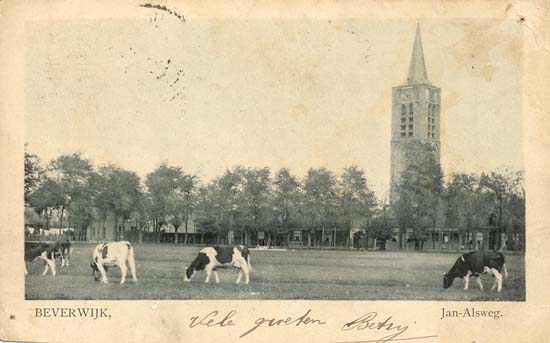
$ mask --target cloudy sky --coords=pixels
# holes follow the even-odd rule
[[[326,167],[339,173],[344,166],[355,164],[365,169],[370,182],[379,195],[389,188],[391,88],[405,82],[416,26],[416,21],[372,20],[202,20],[182,20],[161,11],[150,11],[151,16],[143,20],[38,21],[27,24],[25,84],[26,108],[26,140],[31,151],[47,161],[63,153],[79,151],[96,163],[114,162],[143,176],[164,161],[181,167],[207,181],[234,165],[277,168],[288,167],[301,178],[310,167]],[[420,23],[428,76],[431,82],[442,89],[442,164],[445,172],[481,172],[504,166],[518,168],[522,167],[521,120],[521,33],[519,24],[513,21],[448,21],[425,20]]]

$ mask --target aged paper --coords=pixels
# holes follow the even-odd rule
[[[33,342],[90,341],[277,342],[291,340],[319,342],[387,342],[405,340],[424,342],[542,342],[548,340],[549,299],[548,282],[548,129],[547,81],[550,77],[549,6],[545,1],[484,1],[212,2],[160,1],[135,2],[5,1],[1,3],[0,198],[3,228],[0,241],[0,340]],[[464,201],[426,204],[432,193],[422,193],[412,212],[405,212],[402,172],[411,170],[405,162],[410,141],[428,142],[443,174],[441,199],[449,199],[451,174],[469,175],[491,190],[491,172],[522,177],[500,197]],[[352,217],[361,210],[343,211],[345,200],[322,207],[306,196],[316,194],[307,180],[334,179],[334,193],[345,194],[344,176],[363,174],[376,201],[363,222]],[[281,168],[290,170],[303,197],[294,204],[302,216],[290,225],[276,200]],[[46,178],[30,188],[25,152],[37,157],[53,184],[69,173],[80,192],[44,187]],[[76,154],[91,163],[85,182],[64,169],[58,157]],[[133,203],[120,182],[100,183],[119,171],[150,199]],[[178,174],[181,180],[154,194],[154,169]],[[270,185],[264,199],[245,189],[264,175]],[[62,237],[70,242],[68,266],[59,266],[65,248],[42,245]],[[174,215],[158,210],[156,199],[173,200],[168,193],[180,200]],[[208,196],[218,188],[220,205],[230,203],[227,222]],[[231,192],[223,193],[222,176],[242,177]],[[445,284],[454,264],[469,264],[452,284]],[[137,277],[134,282],[131,262],[123,285],[121,259],[134,259]],[[192,205],[186,206],[185,181],[195,182]],[[473,251],[484,257],[477,267],[466,253]],[[227,262],[240,270],[208,269]],[[47,265],[48,253],[52,253],[56,274]],[[59,203],[43,194],[64,195]],[[115,245],[95,245],[115,241],[132,242]],[[23,264],[33,248],[39,253]],[[477,213],[468,217],[458,207]],[[212,246],[230,246],[229,252]]]

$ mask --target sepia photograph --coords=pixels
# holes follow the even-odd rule
[[[435,19],[379,20],[358,18],[301,20],[191,20],[173,7],[140,3],[143,19],[60,20],[27,22],[25,26],[24,57],[25,140],[24,195],[25,300],[198,300],[221,299],[262,300],[384,300],[525,301],[525,271],[526,233],[524,171],[522,147],[522,30],[516,20],[472,19],[441,20]]]

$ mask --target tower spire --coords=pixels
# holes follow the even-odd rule
[[[407,84],[420,84],[425,83],[430,84],[427,75],[425,64],[419,23],[417,21],[417,26],[415,39],[412,51],[407,80]]]

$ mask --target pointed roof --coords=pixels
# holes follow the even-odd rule
[[[427,75],[424,58],[419,24],[417,24],[416,34],[411,57],[407,79],[407,83],[410,85],[415,84],[430,84]]]

